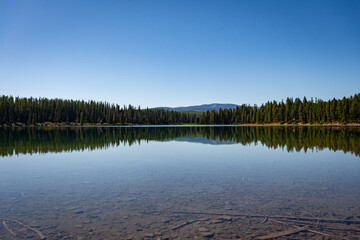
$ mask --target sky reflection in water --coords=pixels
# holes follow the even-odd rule
[[[356,156],[358,150],[351,148],[351,142],[358,141],[359,130],[323,129],[302,131],[298,128],[287,129],[263,127],[225,128],[208,128],[151,128],[127,128],[55,129],[25,129],[2,133],[1,142],[8,140],[8,145],[2,144],[3,155],[0,159],[0,206],[1,216],[28,222],[36,220],[46,234],[54,237],[60,233],[70,237],[86,235],[88,229],[96,229],[97,238],[140,236],[145,231],[136,231],[136,227],[152,231],[162,231],[167,236],[187,237],[186,233],[171,231],[171,225],[194,217],[186,216],[176,219],[171,213],[177,211],[195,211],[236,213],[245,212],[279,215],[288,214],[303,215],[309,212],[314,215],[330,216],[359,215],[360,158]],[[19,148],[18,152],[32,152],[36,154],[8,155],[12,145]],[[264,233],[259,227],[259,232],[241,232],[241,236],[253,237]],[[219,239],[226,237],[228,230],[220,229],[217,234]],[[306,144],[310,149],[305,153],[303,146],[299,145],[305,139],[310,140]],[[163,218],[172,219],[168,228],[161,222]],[[287,152],[289,143],[300,151]],[[122,221],[121,228],[114,227],[116,221]],[[34,139],[37,145],[25,139]],[[78,229],[75,225],[84,226]],[[113,230],[109,232],[109,225]],[[335,152],[329,149],[340,150]]]

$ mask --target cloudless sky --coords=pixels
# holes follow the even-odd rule
[[[360,92],[360,1],[300,0],[269,1],[191,0],[138,1],[134,0],[101,1],[59,0],[0,0],[0,94],[24,97],[38,97],[93,100],[144,107],[167,106],[182,106],[209,103],[261,104],[269,100],[281,101],[287,97],[317,97],[325,100],[353,95]]]

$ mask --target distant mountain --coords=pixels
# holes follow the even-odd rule
[[[231,104],[224,104],[215,103],[211,104],[207,104],[190,106],[182,107],[177,107],[173,108],[169,107],[157,107],[153,109],[161,109],[179,111],[193,111],[202,112],[206,112],[207,110],[212,111],[212,110],[219,111],[220,108],[225,109],[235,108],[239,105]]]

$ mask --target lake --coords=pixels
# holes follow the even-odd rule
[[[0,239],[182,239],[268,239],[276,237],[283,239],[360,239],[360,128],[341,127],[249,126],[151,126],[111,127],[0,128]]]

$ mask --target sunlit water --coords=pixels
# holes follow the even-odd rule
[[[360,239],[360,162],[359,151],[360,129],[349,129],[278,127],[226,127],[128,128],[46,128],[0,129],[1,152],[0,163],[0,220],[5,221],[0,228],[0,239],[20,239],[29,238],[40,239],[39,232],[49,239],[208,239],[249,239],[299,227],[306,227],[326,235],[305,231],[290,235],[292,239],[312,238],[316,239],[333,238]],[[350,222],[330,223],[328,219],[345,220]],[[315,219],[302,222],[300,218]],[[278,216],[286,218],[271,218]]]

